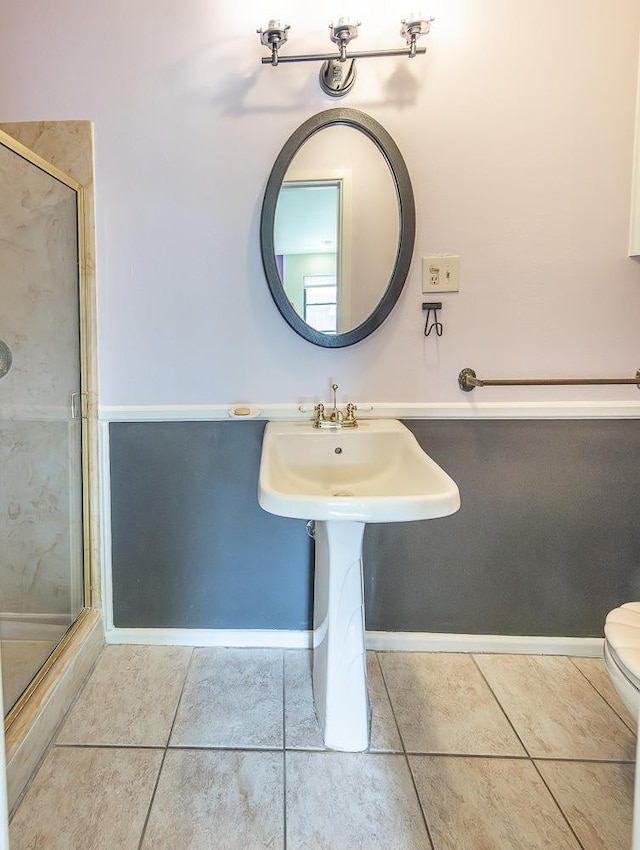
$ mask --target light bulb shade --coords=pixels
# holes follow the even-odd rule
[[[277,49],[288,40],[287,32],[290,28],[288,24],[282,25],[280,20],[274,19],[268,22],[268,26],[263,30],[261,29],[257,31],[260,36],[261,43],[266,47]]]
[[[429,33],[431,22],[435,19],[429,18],[418,17],[419,13],[413,13],[401,22],[402,25],[400,33],[403,38],[405,38],[408,44],[420,37]]]
[[[358,36],[358,28],[361,22],[352,23],[348,17],[341,17],[336,25],[330,23],[330,39],[340,46],[346,46],[350,41]]]

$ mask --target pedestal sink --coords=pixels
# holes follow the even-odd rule
[[[367,692],[362,557],[362,540],[366,522],[394,522],[437,518],[454,513],[461,506],[457,484],[422,450],[412,433],[398,420],[361,420],[356,428],[314,428],[311,423],[269,422],[264,431],[257,501],[265,511],[282,516],[315,521],[315,560],[313,646],[313,684],[316,709],[327,748],[346,751],[363,751],[369,746],[370,716]]]

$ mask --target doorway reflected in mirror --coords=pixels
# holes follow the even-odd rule
[[[402,291],[411,260],[415,231],[415,208],[409,175],[399,150],[387,132],[369,116],[355,110],[337,108],[312,117],[292,135],[277,158],[267,185],[261,217],[261,248],[264,269],[273,299],[288,324],[305,339],[324,347],[348,346],[366,337],[384,321]]]

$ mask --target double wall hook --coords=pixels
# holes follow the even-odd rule
[[[424,332],[424,336],[428,337],[434,329],[438,337],[442,336],[443,330],[443,325],[438,319],[438,315],[437,311],[442,307],[442,302],[423,302],[422,307],[423,311],[426,310],[426,318]]]

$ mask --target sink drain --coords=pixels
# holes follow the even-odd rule
[[[353,492],[346,490],[338,490],[333,493],[334,498],[335,497],[352,497],[355,495]]]

